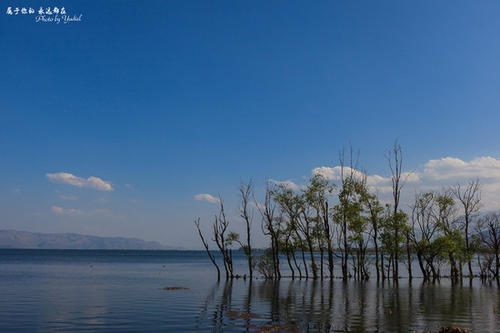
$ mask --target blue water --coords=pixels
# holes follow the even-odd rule
[[[217,282],[215,271],[204,252],[191,251],[29,250],[0,250],[0,332],[71,331],[127,332],[131,331],[194,332],[329,332],[408,332],[412,330],[433,330],[448,324],[467,328],[474,332],[500,332],[500,295],[497,283],[483,283],[476,280],[470,285],[467,279],[463,284],[453,285],[446,279],[436,284],[425,284],[419,279],[414,279],[411,285],[403,278],[397,286],[387,283],[383,285],[375,282],[312,281],[283,279],[280,283],[258,279],[251,281],[242,279]],[[243,253],[234,253],[235,269],[239,272],[246,273],[246,262]],[[188,289],[163,291],[163,287],[183,287]]]

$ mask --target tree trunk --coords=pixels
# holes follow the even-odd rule
[[[375,261],[376,271],[377,281],[379,281],[380,277],[379,258],[379,254],[377,238],[377,228],[375,225],[374,230],[374,238],[375,256]]]
[[[424,266],[423,261],[422,255],[419,250],[418,252],[417,250],[417,258],[419,265],[420,268],[423,275],[424,281],[427,281],[428,279],[427,271]]]
[[[307,239],[310,255],[311,259],[311,263],[313,274],[313,278],[316,279],[318,278],[317,267],[315,263],[314,254],[314,250],[312,242],[310,237],[308,236],[307,235]]]
[[[298,264],[296,260],[295,252],[292,248],[292,257],[295,265],[299,273],[299,278],[302,279],[302,272],[299,265]]]
[[[323,221],[324,219],[325,227],[325,238],[327,239],[328,261],[330,278],[331,280],[334,276],[333,272],[334,270],[333,251],[331,238],[330,234],[328,208],[328,201],[325,202],[324,216]]]
[[[406,241],[407,258],[408,268],[408,272],[409,278],[411,281],[412,277],[412,274],[411,259],[410,242],[409,235],[407,232]]]
[[[308,273],[307,263],[305,257],[305,250],[303,246],[301,246],[301,251],[302,259],[304,266],[304,267],[306,278],[307,279],[309,278]]]
[[[287,250],[286,253],[288,265],[291,271],[292,275],[292,281],[295,277],[295,272],[292,266],[290,259],[290,251]]]
[[[499,251],[500,253],[498,246],[495,250],[495,263],[496,265],[495,272],[497,280],[499,278],[500,264],[500,256]]]

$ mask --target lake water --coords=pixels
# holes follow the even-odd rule
[[[226,332],[407,332],[414,330],[434,330],[442,326],[453,325],[467,328],[474,332],[500,332],[500,293],[496,283],[482,283],[476,279],[471,285],[467,279],[463,284],[452,285],[446,278],[435,284],[424,284],[421,279],[414,279],[410,286],[405,278],[397,285],[372,281],[361,283],[350,281],[345,283],[340,280],[311,281],[286,279],[276,282],[259,279],[252,281],[242,279],[217,282],[216,273],[204,252],[194,251],[103,251],[81,250],[0,250],[0,332],[69,331],[101,331]],[[236,270],[245,273],[246,262],[243,255],[236,253],[234,257]],[[188,289],[163,291],[163,287],[183,287]]]

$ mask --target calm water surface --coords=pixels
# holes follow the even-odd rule
[[[414,279],[410,286],[405,278],[397,286],[387,283],[383,285],[372,281],[363,283],[335,281],[305,281],[285,279],[279,282],[266,281],[258,279],[252,282],[243,279],[217,283],[215,271],[203,252],[193,251],[102,251],[70,250],[0,250],[0,332],[35,331],[112,331],[117,332],[138,331],[189,332],[259,332],[263,331],[284,332],[408,332],[414,330],[433,330],[446,325],[454,325],[468,328],[475,332],[500,332],[500,293],[496,283],[467,282],[453,286],[447,279],[437,284],[423,284],[420,279]],[[238,271],[245,272],[246,263],[242,254],[235,254],[235,266]],[[188,290],[162,290],[163,287],[184,287]]]

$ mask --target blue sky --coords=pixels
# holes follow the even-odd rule
[[[405,152],[405,169],[420,174],[421,187],[446,179],[453,181],[476,174],[484,176],[493,209],[493,197],[500,189],[499,131],[500,115],[500,3],[496,1],[318,1],[314,2],[270,1],[93,1],[49,2],[4,2],[0,22],[1,53],[0,105],[0,228],[47,232],[78,232],[96,235],[135,236],[176,246],[199,247],[191,220],[200,215],[207,226],[216,205],[194,199],[197,194],[223,195],[236,216],[237,189],[241,180],[254,179],[259,194],[266,179],[290,180],[299,185],[316,167],[336,165],[339,148],[350,143],[361,152],[360,165],[370,174],[389,176],[385,154],[397,137]],[[65,7],[69,14],[82,14],[82,21],[63,24],[35,21],[36,15],[6,15],[6,7]],[[112,190],[95,187],[88,177],[96,177],[110,185]],[[71,180],[46,176],[63,172],[79,177]]]

